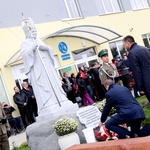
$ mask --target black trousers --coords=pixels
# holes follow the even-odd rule
[[[38,112],[36,99],[33,99],[32,102],[32,109],[35,117],[39,116],[38,115]]]
[[[24,107],[18,107],[21,117],[23,124],[25,128],[27,127],[29,123],[31,123],[35,122],[35,120],[33,116],[33,114],[30,107],[26,106]]]

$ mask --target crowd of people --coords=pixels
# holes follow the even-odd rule
[[[150,107],[150,84],[149,80],[150,66],[150,53],[149,49],[138,45],[135,42],[133,36],[126,36],[123,40],[123,46],[128,51],[121,56],[118,55],[113,59],[111,64],[108,55],[108,50],[101,50],[98,54],[103,64],[99,64],[98,62],[94,62],[92,66],[88,68],[87,66],[81,66],[76,76],[73,72],[70,76],[67,72],[63,73],[62,83],[62,87],[65,92],[68,99],[75,103],[81,102],[81,106],[94,105],[96,101],[101,101],[106,97],[106,104],[102,113],[100,125],[101,127],[104,123],[107,128],[116,133],[122,138],[125,138],[127,134],[131,137],[135,137],[135,134],[139,132],[141,123],[145,116],[143,111],[141,107],[131,94],[131,90],[134,89],[134,97],[138,96],[137,92],[138,90],[141,95],[145,94],[148,100],[147,107]],[[14,88],[15,93],[13,97],[14,102],[17,106],[21,116],[21,120],[12,116],[12,112],[16,110],[14,109],[15,108],[4,102],[0,106],[0,140],[1,138],[0,147],[3,150],[9,150],[8,137],[10,134],[10,128],[9,124],[15,126],[17,134],[25,128],[36,121],[34,118],[38,116],[36,99],[32,87],[26,82],[22,82],[22,91],[16,85]],[[116,108],[118,112],[114,117],[106,121],[106,119],[112,107]],[[131,128],[131,132],[118,125],[125,123],[130,124]],[[80,101],[76,99],[80,96]]]
[[[0,149],[5,150],[9,150],[9,144],[8,140],[9,136],[11,136],[12,133],[11,128],[15,130],[15,134],[21,133],[21,132],[25,130],[28,125],[33,123],[36,121],[36,117],[38,116],[36,99],[32,88],[28,83],[24,81],[22,84],[22,90],[20,90],[18,86],[15,86],[14,89],[15,93],[13,97],[14,103],[17,105],[21,118],[19,117],[13,117],[12,113],[15,111],[15,108],[5,102],[2,102],[0,105]]]
[[[83,67],[79,68],[79,71],[76,76],[74,75],[76,74],[72,73],[71,76],[66,72],[63,73],[63,79],[62,77],[63,84],[62,82],[62,87],[66,93],[67,96],[69,100],[70,100],[74,103],[76,103],[76,97],[80,96],[81,98],[81,102],[83,106],[87,106],[89,104],[93,105],[96,101],[100,101],[104,99],[105,97],[105,89],[101,83],[101,81],[99,77],[99,72],[100,64],[97,62],[95,62],[91,68],[85,67],[87,66],[81,66]]]

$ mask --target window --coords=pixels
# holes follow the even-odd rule
[[[77,50],[72,52],[73,57],[75,61],[83,59],[88,58],[92,56],[95,56],[96,54],[95,49],[93,48],[88,48],[90,49]]]
[[[97,9],[98,9],[100,15],[105,14],[111,13],[118,12],[122,11],[121,5],[119,1],[117,0],[95,0],[97,5]]]
[[[74,63],[67,66],[65,66],[58,68],[57,69],[58,74],[62,77],[63,76],[63,72],[68,72],[69,75],[71,75],[71,73],[75,73],[75,76],[78,72],[79,71],[79,67],[83,66],[92,67],[92,66],[94,62],[98,62],[98,57],[96,53],[94,48],[93,47],[91,48],[85,49],[73,51],[72,54],[72,55],[74,59]]]
[[[109,44],[112,54],[114,58],[118,55],[122,56],[126,51],[123,47],[123,42],[121,41],[116,41],[118,42],[114,42]]]
[[[2,79],[1,74],[0,75],[0,100],[1,104],[3,102],[5,102],[9,104],[8,98],[6,92]]]
[[[132,7],[133,10],[145,8],[148,8],[149,7],[148,2],[147,0],[130,0]]]
[[[64,0],[68,14],[68,17],[71,18],[77,18],[81,17],[81,12],[79,8],[79,4],[78,4],[77,0]]]
[[[150,33],[148,34],[146,34],[142,35],[143,40],[145,47],[150,48]]]

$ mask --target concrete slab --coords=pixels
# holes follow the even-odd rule
[[[10,150],[12,150],[13,146],[13,142],[16,146],[20,146],[22,143],[27,141],[26,138],[26,133],[24,132],[21,133],[16,135],[11,135],[13,136],[9,137],[9,140]]]

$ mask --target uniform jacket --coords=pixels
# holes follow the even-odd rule
[[[130,63],[130,67],[133,74],[133,76],[135,80],[138,92],[139,91],[143,91],[145,88],[145,92],[150,94],[150,83],[149,79],[150,73],[150,51],[149,49],[142,46],[140,46],[135,43],[131,46],[128,57]]]
[[[119,76],[117,70],[116,66],[112,65],[114,64],[108,63],[109,64],[103,63],[104,64],[100,67],[99,72],[100,77],[102,85],[103,83],[104,85],[105,80],[108,79],[112,79],[112,78],[108,76],[112,76],[117,77]],[[115,75],[117,76],[114,76]]]
[[[28,98],[21,90],[20,93],[15,93],[15,95],[13,97],[14,102],[16,103],[18,107],[24,107],[24,103],[27,103],[28,102]]]
[[[121,120],[127,121],[142,118],[144,119],[145,117],[144,111],[143,110],[139,103],[134,99],[131,93],[128,88],[114,84],[113,84],[111,85],[110,85],[109,89],[106,94],[106,103],[102,113],[101,120],[101,122],[105,122],[108,115],[112,107],[113,107],[117,110],[117,114],[112,117],[119,120]]]
[[[0,124],[0,135],[6,134],[8,130],[9,132],[10,129],[10,125],[9,127],[8,119],[6,124]],[[0,119],[4,118],[5,116],[3,109],[2,109],[0,105]]]

